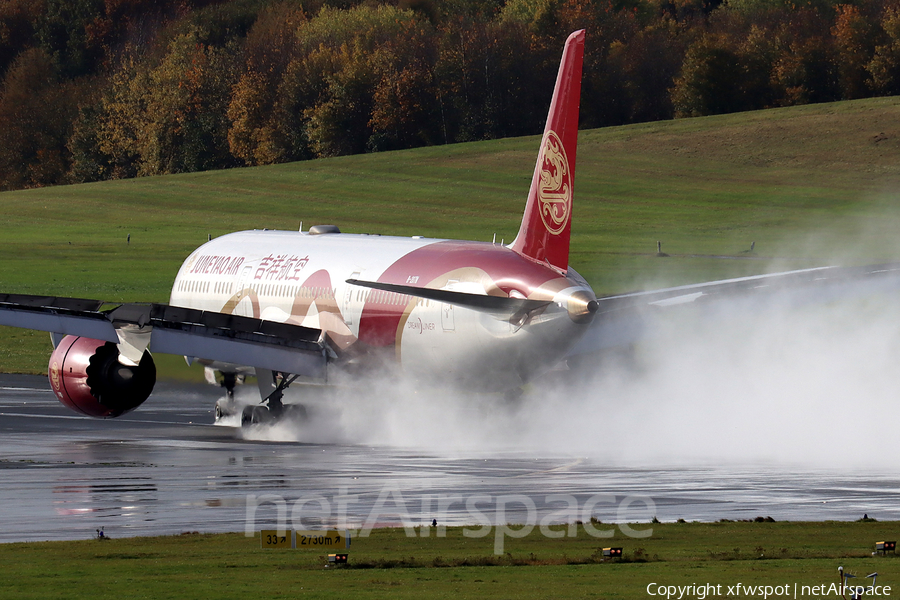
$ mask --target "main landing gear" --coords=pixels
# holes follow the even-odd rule
[[[257,374],[260,386],[261,396],[266,392],[266,374],[270,374],[272,384],[268,384],[268,390],[273,384],[275,389],[261,400],[260,405],[251,405],[243,408],[241,422],[242,427],[261,424],[272,424],[289,416],[294,417],[305,417],[305,408],[301,405],[285,405],[282,401],[285,390],[300,376],[260,370]]]

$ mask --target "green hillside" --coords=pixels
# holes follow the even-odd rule
[[[874,262],[900,259],[900,211],[895,190],[900,179],[900,98],[882,98],[582,131],[579,144],[571,264],[591,282],[598,294],[821,264]],[[320,223],[336,223],[343,231],[469,239],[510,241],[517,231],[539,141],[530,137],[258,167],[0,193],[3,215],[0,239],[0,287],[1,291],[89,297],[112,301],[167,301],[170,284],[182,260],[208,237],[248,228],[294,229]],[[49,348],[46,334],[7,330],[0,341],[0,371],[43,372]],[[657,240],[670,258],[656,258]]]

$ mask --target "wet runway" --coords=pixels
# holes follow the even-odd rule
[[[118,420],[100,421],[76,416],[56,402],[44,377],[0,375],[0,541],[85,539],[101,527],[110,536],[177,534],[186,531],[219,532],[254,530],[275,525],[280,516],[294,528],[420,525],[437,518],[441,524],[478,524],[486,521],[548,523],[599,518],[603,523],[687,520],[749,519],[767,515],[779,520],[856,520],[865,513],[880,520],[900,520],[900,473],[798,470],[756,467],[621,468],[597,458],[567,455],[535,457],[521,451],[459,452],[447,453],[409,448],[243,440],[239,429],[212,425],[212,409],[221,390],[207,386],[159,384],[148,404]]]

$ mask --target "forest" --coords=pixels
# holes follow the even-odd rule
[[[564,39],[572,30],[587,29],[580,127],[586,128],[895,94],[900,93],[900,0],[803,0],[157,0],[0,0],[0,186],[3,190],[265,164],[541,133]]]

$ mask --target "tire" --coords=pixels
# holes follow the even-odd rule
[[[253,424],[253,414],[256,407],[252,406],[245,406],[242,412],[241,419],[241,427],[247,427]]]
[[[270,422],[273,419],[268,408],[264,406],[254,406],[252,413],[252,424],[262,424]]]

